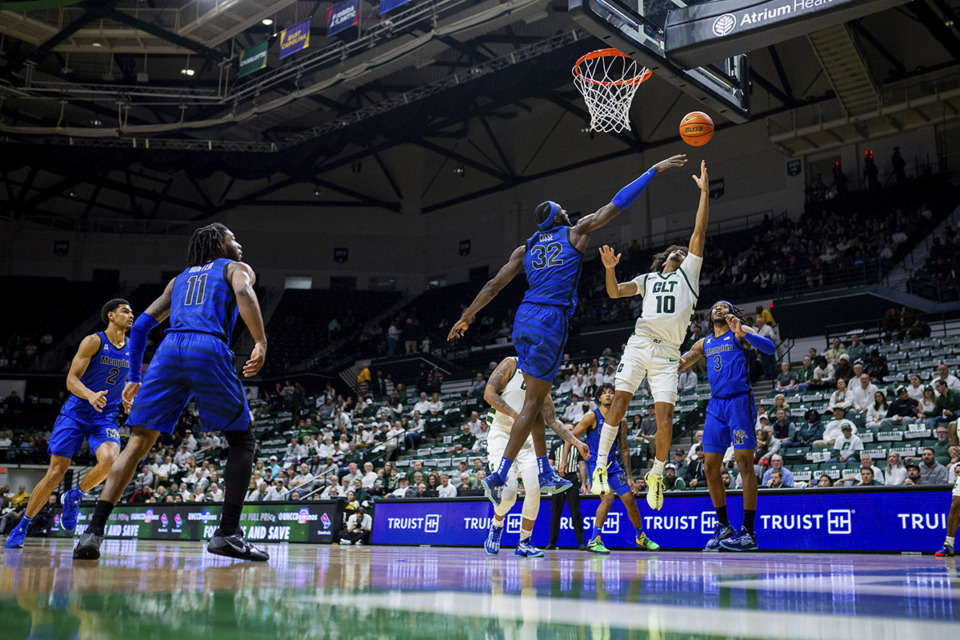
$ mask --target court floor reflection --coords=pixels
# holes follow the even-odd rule
[[[916,556],[755,554],[749,555],[620,552],[604,558],[575,551],[555,552],[542,559],[520,559],[507,552],[495,558],[473,549],[267,545],[272,559],[266,564],[241,563],[204,553],[202,544],[140,541],[106,541],[101,562],[74,561],[69,541],[30,541],[23,550],[4,552],[0,578],[0,638],[169,638],[172,633],[208,638],[359,638],[406,637],[503,638],[713,637],[880,638],[928,637],[937,633],[953,633],[960,618],[960,587],[955,560]]]

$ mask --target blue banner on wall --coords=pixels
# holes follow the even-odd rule
[[[930,551],[940,547],[944,538],[951,497],[948,487],[932,491],[918,490],[869,491],[827,490],[823,492],[804,490],[760,494],[755,527],[761,549],[820,551]],[[376,503],[372,539],[375,544],[482,546],[494,511],[488,501],[434,499],[417,501],[384,500]],[[714,509],[708,495],[699,494],[668,494],[662,510],[654,513],[639,499],[643,527],[648,536],[666,549],[701,549],[712,535],[716,522]],[[603,529],[603,543],[609,547],[635,547],[634,530],[622,502],[616,500]],[[518,501],[507,517],[502,543],[506,546],[516,545],[519,537],[522,501]],[[534,544],[546,545],[549,537],[551,511],[549,501],[544,499],[534,528]],[[558,544],[565,547],[577,546],[569,511],[565,505]],[[586,498],[581,501],[582,526],[589,537],[599,499]],[[733,524],[739,527],[742,510],[742,498],[730,496],[726,502]]]
[[[380,5],[380,16],[398,7],[408,3],[411,0],[381,0]]]
[[[280,60],[297,52],[309,47],[310,25],[310,18],[298,24],[283,30],[280,39]]]
[[[328,37],[358,24],[359,14],[359,7],[358,0],[347,0],[333,5],[328,11],[327,34]]]

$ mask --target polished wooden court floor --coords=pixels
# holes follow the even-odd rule
[[[857,640],[948,639],[960,635],[960,586],[956,559],[894,555],[732,554],[615,552],[604,557],[573,551],[550,552],[543,559],[520,559],[505,547],[499,556],[487,556],[482,549],[266,545],[272,559],[266,564],[244,563],[206,554],[202,544],[147,541],[105,541],[101,561],[73,561],[71,541],[29,539],[24,549],[3,552],[0,574],[0,639],[57,638],[140,640],[324,638],[349,640],[396,638],[608,639],[613,638],[783,638]]]

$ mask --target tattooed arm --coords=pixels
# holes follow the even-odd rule
[[[576,447],[584,459],[589,459],[590,455],[588,445],[582,442],[573,435],[568,427],[564,424],[559,422],[556,417],[556,410],[552,397],[548,394],[542,407],[540,415],[544,420],[545,424],[551,428],[565,443],[565,452],[567,446],[572,445]]]
[[[503,360],[496,368],[487,382],[484,394],[484,398],[496,411],[504,414],[515,420],[518,415],[518,411],[512,408],[500,395],[513,375],[516,371],[516,359],[509,357]]]

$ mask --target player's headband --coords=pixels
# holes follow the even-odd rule
[[[548,215],[538,226],[541,230],[545,230],[553,228],[556,216],[559,210],[559,205],[552,201],[548,201],[545,203],[550,205],[550,212]]]
[[[730,310],[731,313],[735,313],[736,308],[733,304],[728,301],[724,300],[718,300],[711,306],[711,310],[720,304],[726,304]]]

